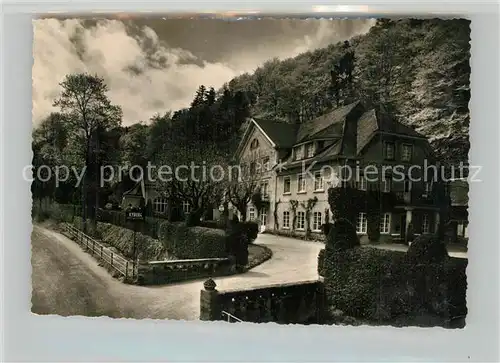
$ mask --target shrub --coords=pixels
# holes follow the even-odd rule
[[[173,222],[164,221],[160,223],[159,234],[159,238],[169,252],[181,259],[215,258],[226,257],[226,236],[223,230],[201,227],[187,227],[185,223],[179,222]]]
[[[320,276],[324,276],[324,272],[325,254],[325,249],[321,249],[318,254],[318,259],[317,263],[318,275]]]
[[[134,244],[134,231],[129,229],[106,223],[98,223],[97,228],[102,240],[106,243],[118,249],[122,254],[128,258],[134,259],[136,257],[135,253],[137,253],[137,257],[141,260],[149,261],[162,260],[173,256],[169,256],[164,245],[159,241],[139,232],[135,233],[135,247]]]
[[[381,298],[389,295],[384,287],[393,286],[386,281],[404,257],[404,253],[367,248],[358,248],[347,250],[336,250],[326,248],[325,252],[323,272],[327,300],[330,306],[339,309],[348,315],[358,318],[377,320],[390,314],[390,312],[383,311],[380,307]]]
[[[357,318],[389,323],[401,318],[428,316],[438,317],[442,322],[451,317],[465,316],[467,312],[466,303],[466,277],[465,270],[467,260],[449,258],[437,263],[417,263],[402,252],[382,250],[370,248],[358,248],[347,250],[338,250],[325,248],[323,266],[318,255],[318,269],[323,269],[326,296],[329,308],[342,310],[345,314]]]
[[[251,243],[257,238],[259,229],[257,223],[252,221],[249,221],[245,222],[240,222],[239,225],[242,230],[242,232],[246,235],[248,243]]]
[[[210,220],[200,221],[200,226],[202,227],[218,229],[225,230],[225,227],[223,221]]]
[[[372,242],[376,242],[380,240],[380,215],[378,214],[370,215],[369,213],[368,217],[367,226],[367,231],[368,239]]]
[[[160,225],[163,221],[162,219],[151,217],[146,217],[142,226],[141,232],[146,235],[152,237],[150,238],[158,239],[158,234],[160,226]]]
[[[327,240],[327,248],[331,248],[335,250],[344,250],[353,248],[360,245],[360,242],[356,232],[355,228],[349,220],[343,219],[338,219],[333,225],[330,229],[329,234]]]
[[[328,191],[328,201],[332,214],[332,219],[337,220],[343,218],[348,220],[354,224],[358,213],[364,210],[366,206],[366,201],[365,192],[349,186],[341,187],[330,188]]]
[[[323,234],[324,234],[327,238],[329,234],[333,225],[330,223],[324,223],[326,224],[322,224],[321,229]]]
[[[249,243],[246,231],[246,227],[241,223],[236,223],[231,225],[228,229],[226,233],[226,253],[234,257],[237,266],[244,266],[248,264],[248,245]]]
[[[443,241],[439,240],[436,235],[422,235],[417,237],[409,247],[407,251],[407,257],[409,262],[412,263],[428,264],[431,263],[440,263],[448,257],[448,253],[445,245]]]

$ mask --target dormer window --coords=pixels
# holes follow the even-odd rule
[[[310,158],[314,156],[314,143],[310,143],[306,145],[307,153],[307,158]]]
[[[295,152],[295,160],[300,160],[304,158],[304,150],[303,145],[296,147]]]
[[[386,142],[385,145],[384,155],[385,159],[390,160],[394,160],[395,156],[395,144],[392,142]]]
[[[325,142],[323,141],[319,141],[318,140],[317,145],[316,151],[317,153],[321,151],[324,147]]]
[[[258,148],[259,147],[259,143],[257,139],[253,139],[250,145],[251,150],[254,150]]]
[[[401,154],[401,160],[404,161],[411,161],[412,157],[412,149],[413,149],[411,144],[404,144],[402,145]]]

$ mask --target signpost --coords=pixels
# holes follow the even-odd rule
[[[134,265],[135,263],[134,272],[136,278],[138,275],[138,268],[139,264],[138,259],[138,255],[136,243],[136,234],[137,230],[138,222],[144,220],[144,213],[142,209],[128,209],[130,210],[126,210],[126,220],[131,221],[132,221],[134,234],[133,240],[134,260],[135,258]]]

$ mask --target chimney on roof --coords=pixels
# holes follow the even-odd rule
[[[342,143],[342,155],[349,157],[355,157],[357,154],[357,143],[358,125],[358,121],[364,111],[364,109],[360,102],[345,116]]]

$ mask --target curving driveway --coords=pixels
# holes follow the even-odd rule
[[[35,224],[32,235],[32,312],[42,314],[101,316],[132,318],[175,319],[195,320],[199,318],[199,298],[203,280],[192,281],[178,284],[148,287],[123,284],[110,276],[106,270],[98,265],[97,261],[87,254],[74,242],[61,234]],[[215,279],[219,290],[250,288],[272,284],[297,282],[317,279],[317,258],[319,251],[324,245],[318,242],[309,242],[264,234],[257,238],[256,243],[268,246],[273,252],[273,257],[266,262],[243,274]]]

